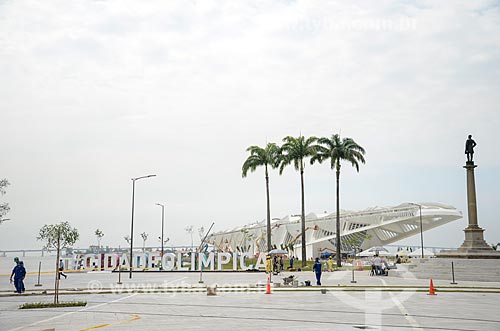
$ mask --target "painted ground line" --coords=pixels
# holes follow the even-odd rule
[[[410,316],[408,311],[400,301],[393,294],[389,292],[389,295],[392,300],[402,314],[408,322],[413,328],[413,330],[417,330],[421,331],[423,330],[415,319],[411,316]],[[386,280],[380,279],[382,283],[383,283],[385,287],[387,285],[385,281]]]
[[[134,294],[108,302],[103,303],[95,306],[87,307],[80,309],[76,311],[69,312],[49,318],[47,319],[32,323],[31,324],[19,327],[9,330],[10,331],[14,331],[21,330],[25,328],[35,326],[45,322],[51,321],[57,319],[77,313],[88,310],[107,305],[113,303],[121,301],[132,297],[137,295],[139,293],[134,293]]]
[[[111,326],[127,323],[137,320],[141,318],[138,314],[130,314],[130,316],[134,316],[131,318],[126,320],[114,322],[112,323],[107,323],[94,326],[79,330],[80,331],[88,331],[106,327]]]

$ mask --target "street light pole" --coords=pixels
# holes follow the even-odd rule
[[[162,218],[161,235],[161,261],[163,261],[164,249],[164,205],[159,203],[156,203],[156,205],[160,206],[162,209]],[[163,266],[161,263],[161,270],[163,270]]]
[[[129,270],[129,276],[130,280],[132,278],[132,274],[133,264],[132,265],[133,259],[133,236],[134,216],[134,212],[135,192],[135,182],[138,180],[146,178],[155,177],[156,175],[152,174],[154,175],[150,175],[133,178],[131,179],[133,184],[132,197],[132,201],[131,222],[131,226],[130,245],[130,249]]]
[[[198,252],[201,256],[202,252],[202,248],[204,244],[204,243],[210,232],[215,223],[216,222],[213,222],[209,229],[202,240],[201,241],[200,245],[198,249]],[[200,277],[199,282],[200,284],[203,283],[202,277],[203,271],[202,265],[201,264],[199,265],[200,271]],[[192,254],[194,254],[193,250],[191,253]]]
[[[414,203],[408,203],[411,205],[418,206],[419,208],[420,229],[421,249],[421,258],[424,258],[424,249],[423,236],[423,232],[422,215],[422,207],[420,204]]]

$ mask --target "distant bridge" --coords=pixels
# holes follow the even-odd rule
[[[97,246],[92,246],[88,248],[69,248],[61,249],[61,254],[64,256],[69,256],[74,253],[83,254],[96,254],[99,252],[104,254],[108,253],[125,252],[123,253],[129,252],[130,248],[128,247],[120,247],[116,248],[106,247],[102,247],[98,250]],[[27,253],[39,253],[33,255],[39,255],[43,257],[45,253],[55,252],[55,249],[14,249],[12,250],[0,250],[0,256],[5,258],[8,254],[15,253],[12,255],[21,255],[25,257]],[[162,246],[148,246],[146,247],[134,247],[133,250],[136,251],[160,251]],[[195,248],[188,246],[170,246],[168,247],[164,246],[164,251],[180,250],[184,250],[188,251]]]
[[[424,244],[424,249],[428,250],[434,253],[435,254],[439,253],[442,250],[454,250],[458,248],[454,247],[445,247],[425,246]],[[413,251],[417,250],[421,248],[420,245],[386,245],[383,247],[395,247],[399,250],[400,249],[407,249]]]
[[[39,249],[21,249],[17,250],[1,250],[0,252],[0,256],[5,257],[7,256],[7,253],[17,253],[20,255],[19,253],[21,253],[24,258],[26,255],[26,253],[38,253],[42,256],[44,256],[44,252],[50,253],[50,252],[55,250]]]

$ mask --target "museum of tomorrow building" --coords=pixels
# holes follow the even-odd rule
[[[404,203],[393,207],[375,207],[356,212],[342,210],[340,218],[341,226],[341,251],[345,253],[367,249],[371,247],[387,245],[420,233],[422,224],[422,231],[426,231],[462,218],[462,213],[452,206],[436,203]],[[263,221],[215,233],[208,237],[208,242],[216,247],[217,251],[232,252],[248,252],[254,254],[266,251],[266,225]],[[317,257],[324,251],[335,252],[336,225],[336,213],[317,214],[311,213],[306,216],[306,254],[308,258]],[[291,215],[280,219],[273,219],[271,230],[273,247],[284,250],[296,256],[300,256],[301,246],[300,215]]]

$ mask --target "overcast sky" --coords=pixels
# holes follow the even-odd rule
[[[42,1],[0,1],[0,178],[7,178],[11,183],[1,200],[11,204],[10,220],[0,225],[0,249],[41,247],[35,236],[43,225],[68,220],[82,235],[77,247],[85,247],[96,242],[93,232],[98,228],[104,231],[103,245],[126,246],[124,236],[130,233],[132,178],[153,173],[158,177],[136,181],[135,242],[140,245],[139,232],[150,233],[148,244],[157,244],[161,228],[161,208],[154,203],[165,203],[166,235],[174,245],[190,244],[185,226],[208,227],[213,220],[217,231],[264,219],[266,210],[264,171],[259,169],[242,180],[241,169],[247,146],[278,142],[286,135],[327,136],[336,133],[352,138],[366,149],[366,164],[357,172],[345,164],[341,176],[341,208],[352,210],[410,202],[432,201],[453,205],[466,214],[466,195],[464,142],[471,133],[478,144],[475,155],[479,225],[486,229],[485,238],[490,243],[500,242],[500,162],[498,138],[500,131],[500,1],[257,1]],[[334,174],[326,165],[313,165],[305,169],[306,212],[335,211]],[[300,175],[290,167],[280,177],[276,171],[271,172],[272,218],[300,213]],[[466,218],[425,233],[426,245],[456,247],[463,243]],[[418,244],[418,237],[404,242]]]

